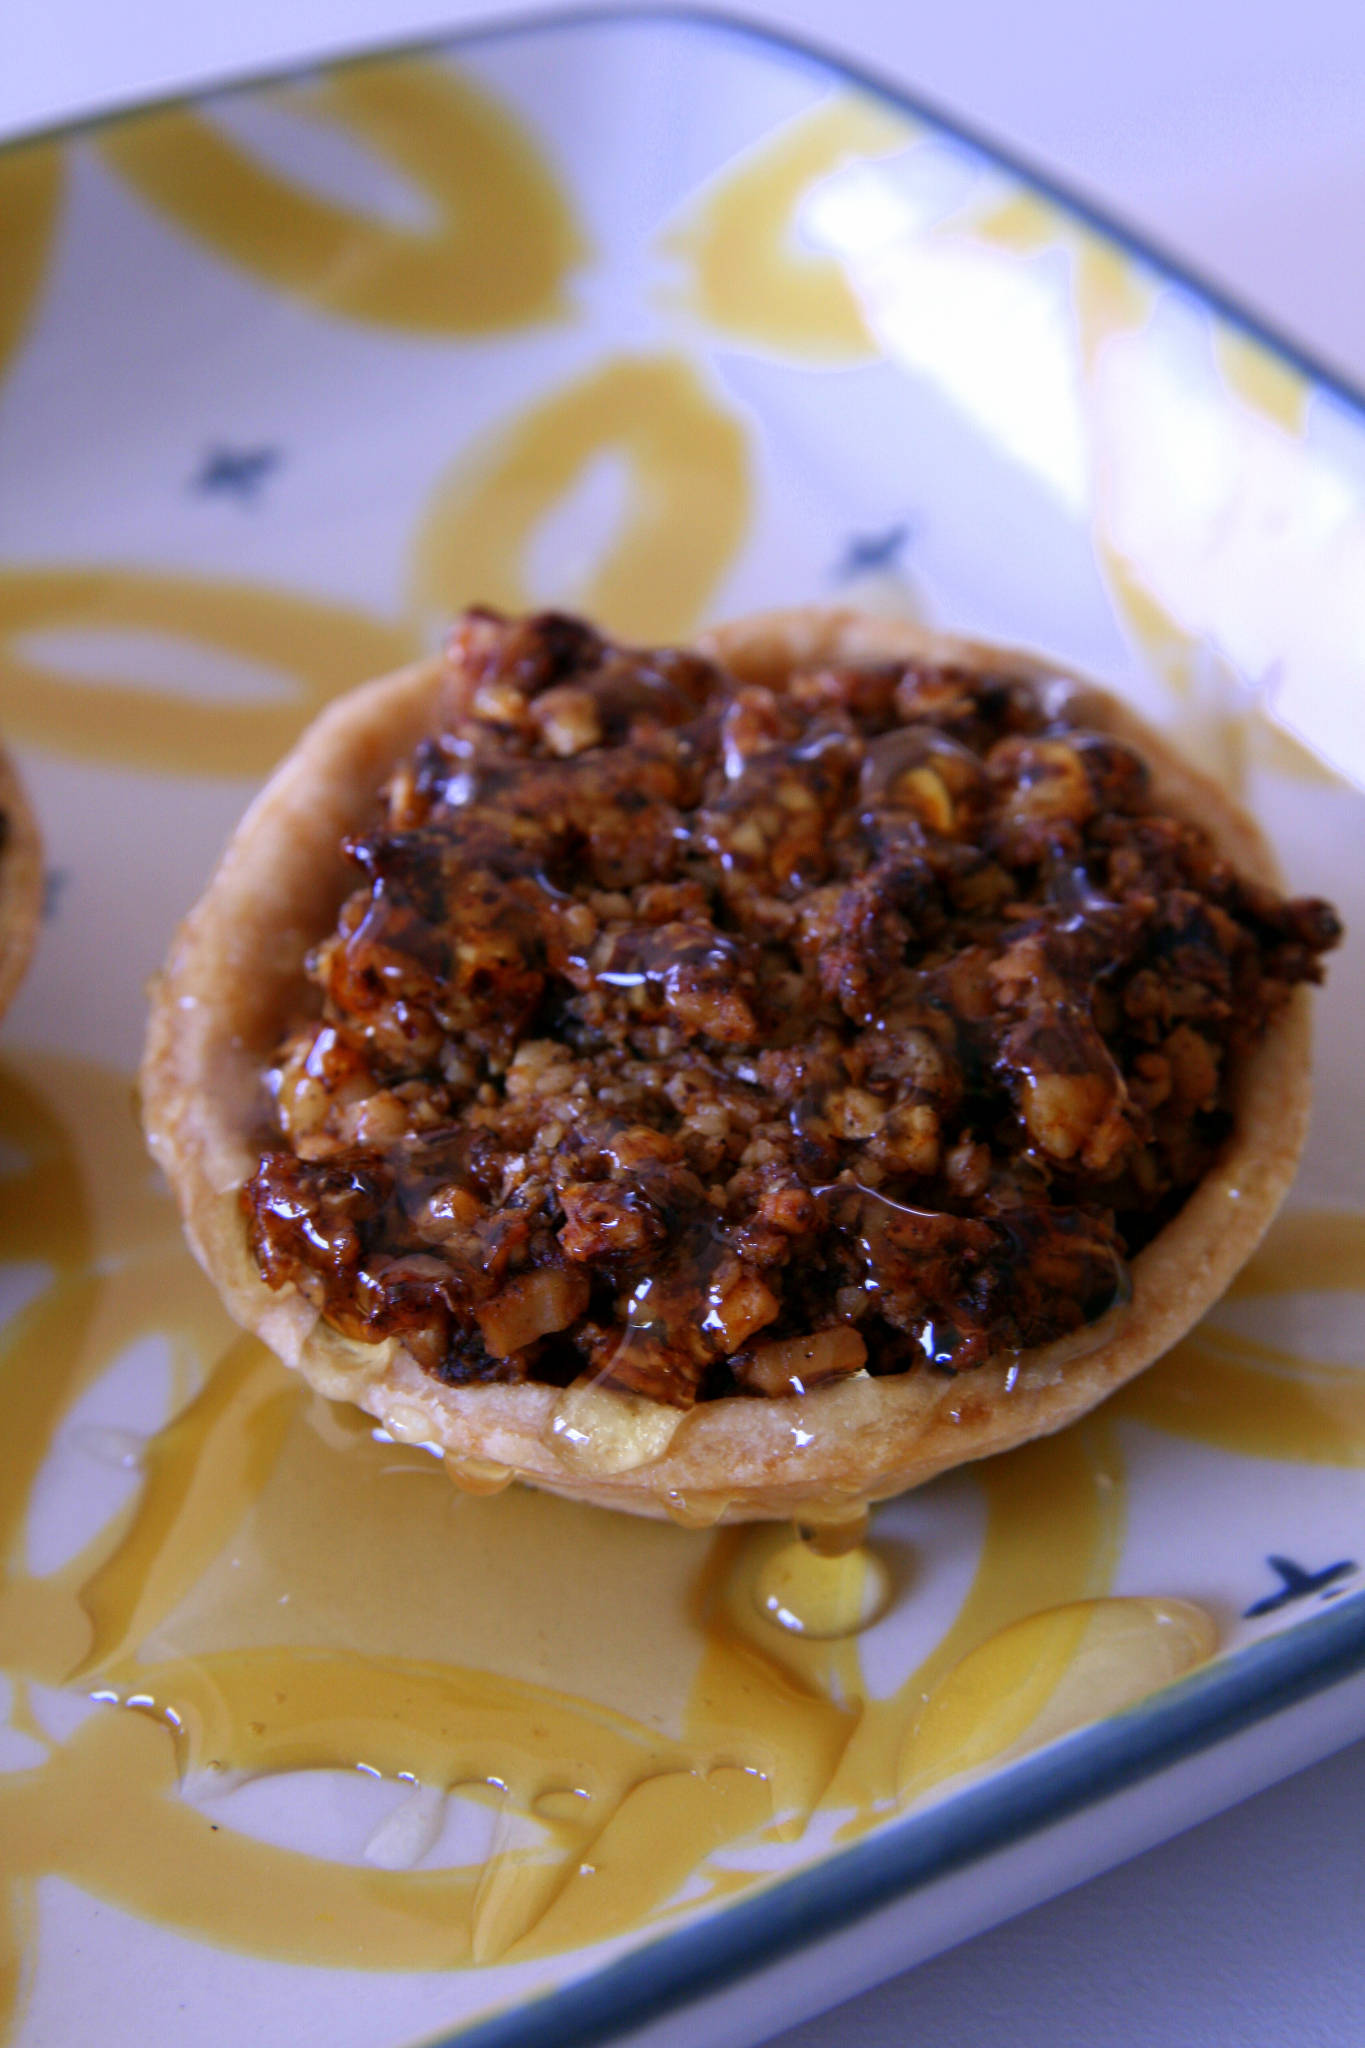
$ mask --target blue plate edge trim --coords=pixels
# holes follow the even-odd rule
[[[1354,1596],[1327,1614],[1294,1625],[1041,1754],[900,1823],[889,1822],[869,1839],[769,1885],[692,1927],[665,1933],[579,1982],[549,1989],[480,2021],[428,2038],[428,2048],[593,2048],[720,1990],[806,1944],[1106,1799],[1365,1669],[1365,1596]],[[1218,315],[1365,420],[1365,390],[1162,246],[1021,153],[927,98],[801,36],[719,9],[685,3],[645,6],[623,3],[534,12],[322,53],[123,103],[0,138],[0,155],[45,143],[72,141],[166,107],[272,86],[320,70],[591,27],[680,25],[754,44],[871,95],[990,160],[1172,284],[1191,292]]]
[[[1238,1650],[1113,1717],[1078,1732],[995,1777],[880,1829],[869,1837],[708,1916],[695,1927],[667,1932],[574,1984],[552,1987],[485,2019],[427,2039],[423,2048],[596,2048],[716,1993],[806,1945],[1129,1789],[1365,1669],[1365,1594],[1357,1594],[1329,1612]]]
[[[132,98],[65,121],[41,123],[0,139],[0,154],[44,143],[78,140],[116,122],[230,93],[268,88],[322,69],[338,69],[379,60],[596,26],[684,25],[755,44],[873,95],[988,158],[1169,281],[1192,292],[1221,317],[1365,419],[1365,388],[1202,272],[1071,183],[1036,165],[1030,156],[917,92],[811,39],[720,8],[674,0],[653,7],[630,0],[600,5],[575,5],[554,11],[531,10],[443,31],[421,31],[408,38],[384,38],[274,65],[227,72],[197,85]]]

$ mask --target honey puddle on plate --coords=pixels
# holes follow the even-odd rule
[[[847,1840],[954,1775],[1019,1754],[1186,1672],[1216,1647],[1209,1618],[1178,1600],[1106,1598],[1121,1537],[1123,1486],[1109,1423],[1096,1420],[978,1468],[986,1516],[974,1575],[954,1619],[890,1696],[869,1695],[859,1632],[887,1614],[913,1626],[917,1564],[854,1520],[801,1539],[789,1527],[689,1528],[627,1519],[465,1471],[463,1491],[422,1448],[389,1442],[360,1413],[326,1404],[224,1320],[144,1162],[121,1075],[37,1054],[0,1077],[0,1244],[42,1282],[0,1337],[9,1449],[0,1476],[0,1526],[10,1567],[0,1597],[0,1653],[13,1680],[12,1725],[41,1745],[42,1761],[0,1776],[0,1973],[17,2010],[35,1880],[51,1872],[130,1912],[256,1955],[326,1966],[416,1970],[524,1959],[618,1935],[680,1909],[751,1886],[821,1810]],[[70,1417],[72,1407],[131,1346],[154,1344],[169,1363],[173,1418],[146,1442],[131,1500],[74,1558],[44,1574],[26,1564],[32,1500],[79,1499],[102,1453],[125,1465],[137,1447],[118,1416]],[[402,1803],[347,1863],[260,1841],[232,1824],[222,1793],[245,1775],[362,1769],[403,1784]],[[48,1732],[55,1687],[95,1702],[64,1741]],[[1315,1399],[1278,1368],[1282,1457],[1296,1442],[1295,1404]],[[451,1811],[483,1821],[479,1852],[443,1850],[441,1827]],[[679,1504],[682,1518],[705,1521],[705,1504]]]

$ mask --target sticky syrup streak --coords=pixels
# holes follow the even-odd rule
[[[1105,1599],[1120,1540],[1122,1481],[1107,1422],[1093,1421],[978,1468],[987,1517],[976,1574],[951,1628],[890,1698],[868,1696],[856,1629],[904,1590],[846,1502],[803,1544],[785,1527],[702,1529],[639,1522],[513,1486],[480,1467],[447,1478],[438,1462],[320,1399],[226,1322],[145,1170],[122,1076],[45,1054],[0,1077],[0,1127],[25,1164],[0,1178],[0,1241],[16,1263],[41,1262],[47,1283],[0,1335],[0,1366],[10,1449],[0,1475],[0,1529],[11,1566],[0,1595],[0,1651],[15,1682],[11,1721],[43,1740],[46,1761],[0,1778],[1,1977],[14,2001],[37,1878],[54,1873],[133,1913],[253,1954],[321,1965],[425,1970],[542,1955],[641,1927],[667,1913],[686,1880],[718,1899],[749,1881],[737,1843],[795,1839],[818,1807],[838,1814],[847,1839],[952,1775],[1015,1753],[1148,1690],[1210,1653],[1211,1624],[1178,1602]],[[408,1870],[335,1864],[262,1843],[211,1817],[181,1791],[235,1775],[355,1767],[496,1802],[494,1849],[480,1863]],[[169,1346],[174,1383],[199,1389],[147,1446],[135,1501],[79,1555],[45,1578],[23,1564],[30,1496],[46,1459],[88,1456],[63,1427],[74,1402],[127,1347],[152,1336]],[[1322,1455],[1324,1367],[1266,1370],[1245,1348],[1237,1365],[1280,1457]],[[64,1686],[101,1703],[63,1744],[44,1734],[32,1686]],[[1346,1367],[1327,1404],[1341,1459],[1365,1462],[1365,1413]],[[1199,1338],[1191,1394],[1157,1385],[1143,1414],[1205,1434],[1214,1410],[1200,1393]],[[1332,1219],[1331,1285],[1365,1286],[1365,1231]],[[1303,1225],[1290,1222],[1285,1263],[1266,1250],[1248,1271],[1243,1292],[1297,1285]],[[678,1521],[706,1524],[715,1503],[678,1501]],[[774,1588],[800,1626],[774,1626]]]

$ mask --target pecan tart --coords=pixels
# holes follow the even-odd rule
[[[247,814],[157,983],[142,1082],[148,1133],[182,1206],[191,1243],[236,1316],[327,1395],[358,1401],[396,1437],[438,1445],[468,1485],[516,1477],[609,1506],[699,1519],[772,1517],[882,1497],[1071,1421],[1166,1350],[1220,1294],[1268,1224],[1292,1177],[1308,1110],[1307,991],[1339,929],[1327,904],[1283,898],[1257,828],[1119,703],[1033,659],[839,611],[781,612],[717,629],[694,650],[626,650],[561,614],[514,621],[476,610],[457,623],[444,656],[358,690],[322,715]]]

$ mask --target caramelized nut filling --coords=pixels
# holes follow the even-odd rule
[[[692,652],[624,650],[559,614],[510,621],[480,610],[453,631],[439,728],[390,780],[370,831],[346,845],[359,881],[307,966],[317,1006],[287,1033],[269,1076],[273,1120],[244,1199],[254,1257],[272,1288],[292,1283],[347,1337],[399,1337],[425,1369],[446,1382],[603,1380],[679,1407],[723,1395],[779,1396],[857,1372],[959,1371],[1077,1333],[1125,1295],[1128,1264],[1208,1170],[1229,1129],[1236,1065],[1340,933],[1333,910],[1241,879],[1198,827],[1153,808],[1145,764],[1125,742],[1079,723],[1068,691],[1002,674],[902,663],[796,672],[781,693],[739,682]]]

